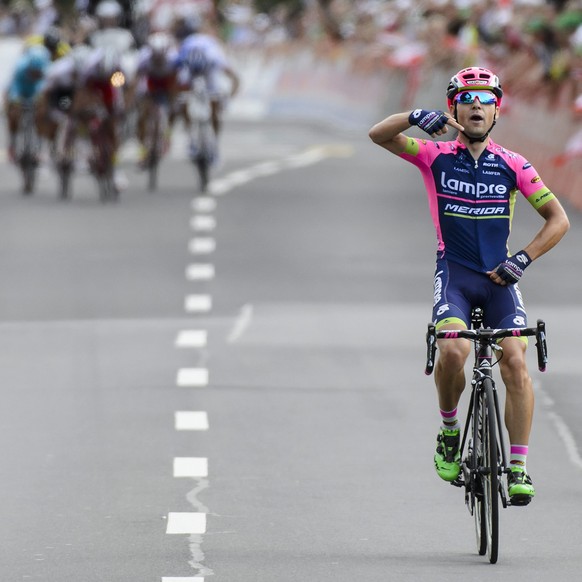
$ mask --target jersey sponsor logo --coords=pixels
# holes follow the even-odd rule
[[[492,215],[499,215],[503,214],[505,210],[505,206],[472,207],[468,206],[464,206],[456,204],[451,203],[447,203],[445,207],[445,212],[454,212],[460,214],[475,215],[479,216]]]
[[[518,302],[517,310],[523,312],[524,314],[526,313],[523,298],[520,290],[518,284],[513,285],[513,289],[517,298]],[[525,319],[523,324],[524,326],[525,324]]]
[[[500,176],[501,174],[500,172],[496,171],[483,170],[482,174],[483,173],[485,175],[491,175]]]
[[[531,179],[531,183],[536,183],[541,181],[541,178],[539,176],[535,176],[535,177]]]
[[[453,169],[456,172],[465,173],[469,174],[470,172],[470,170],[466,168],[463,168],[455,166]]]
[[[538,205],[538,204],[544,200],[544,198],[551,197],[553,197],[553,193],[551,191],[547,191],[540,195],[538,195],[534,194],[535,198],[534,199],[534,204]]]
[[[495,154],[491,153],[487,156],[487,159],[491,160],[495,160],[496,158]]]
[[[484,161],[482,165],[485,167],[495,167],[495,168],[499,167],[499,164],[497,163],[485,162]]]
[[[507,192],[507,187],[503,184],[487,184],[479,182],[473,183],[451,178],[447,179],[445,171],[441,172],[441,185],[443,189],[461,194],[465,194],[473,196],[477,198],[485,194],[494,195],[492,194],[505,195]]]
[[[445,313],[450,310],[450,308],[448,304],[442,304],[437,311],[436,315],[439,316],[443,315]],[[449,323],[446,319],[443,323],[444,324]]]
[[[441,276],[443,272],[442,270],[435,274],[434,283],[434,301],[433,305],[437,305],[441,301],[442,297],[442,288],[443,284]]]
[[[527,162],[527,163],[523,165],[522,169],[525,170],[531,167],[531,163]]]

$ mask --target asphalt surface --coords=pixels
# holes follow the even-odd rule
[[[521,286],[531,319],[547,320],[551,366],[544,376],[535,371],[534,350],[530,354],[537,395],[537,409],[528,465],[539,494],[529,507],[502,511],[500,561],[493,567],[476,554],[473,522],[464,506],[462,492],[438,480],[431,463],[439,421],[433,380],[424,376],[424,335],[430,314],[435,240],[418,170],[375,147],[363,132],[347,132],[297,123],[229,123],[222,138],[222,162],[214,177],[212,194],[201,198],[179,134],[161,171],[159,192],[145,192],[146,177],[136,170],[133,147],[125,148],[121,166],[129,182],[118,204],[101,205],[89,176],[78,174],[72,201],[59,202],[51,169],[43,168],[37,192],[31,198],[20,195],[18,171],[3,161],[0,189],[0,362],[2,458],[0,548],[1,579],[70,582],[222,581],[229,582],[367,582],[470,579],[574,580],[582,567],[579,493],[582,485],[579,371],[581,217],[570,211],[572,229],[560,246],[529,268]],[[538,216],[524,203],[517,205],[512,248],[521,248],[541,225]],[[193,312],[202,295],[208,309]],[[203,424],[179,424],[193,418]]]

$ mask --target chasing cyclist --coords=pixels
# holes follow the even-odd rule
[[[470,328],[471,309],[477,305],[484,309],[486,327],[527,327],[526,311],[517,283],[530,264],[557,244],[569,228],[569,221],[559,201],[545,185],[533,167],[524,157],[493,142],[489,135],[499,116],[503,94],[498,77],[486,68],[470,67],[460,71],[451,78],[446,93],[449,112],[419,109],[392,115],[372,127],[368,135],[375,143],[418,167],[422,174],[437,235],[438,245],[434,283],[433,320],[438,330]],[[511,445],[508,490],[510,497],[531,498],[536,494],[526,464],[534,405],[534,394],[526,363],[526,342],[518,338],[507,338],[502,341],[503,355],[499,360],[501,375],[507,389],[505,419]],[[446,481],[454,481],[460,473],[460,424],[457,413],[457,407],[465,385],[464,366],[470,351],[469,340],[440,340],[435,378],[442,420],[434,459],[437,474]],[[543,226],[524,249],[514,253],[508,252],[508,241],[516,197],[519,191],[544,220]],[[452,127],[459,131],[456,140],[435,142],[406,136],[402,132],[415,125],[431,136],[445,135]]]
[[[92,49],[86,45],[77,45],[65,56],[52,63],[46,72],[45,79],[39,99],[39,114],[38,118],[39,132],[48,142],[52,153],[55,153],[55,140],[59,126],[65,122],[71,112],[80,80],[85,70]]]
[[[55,26],[51,26],[41,35],[32,35],[25,39],[25,47],[30,47],[40,45],[45,46],[49,51],[51,56],[51,60],[55,61],[63,57],[69,53],[71,49],[70,44],[65,40],[63,38],[61,31]]]
[[[179,55],[179,63],[181,67],[179,80],[183,90],[191,89],[195,80],[200,78],[204,80],[211,107],[211,117],[212,125],[216,135],[220,135],[224,98],[224,92],[220,82],[221,75],[225,75],[230,83],[230,98],[234,97],[238,91],[240,82],[239,77],[230,64],[218,39],[211,35],[202,33],[202,19],[198,15],[178,19],[174,26],[176,37],[180,40]]]
[[[153,115],[155,103],[160,103],[167,108],[169,119],[173,112],[177,91],[178,55],[172,36],[163,32],[156,32],[149,36],[146,45],[139,51],[134,90],[134,98],[138,106],[137,136],[140,143],[140,167],[144,164],[148,154],[146,129],[148,120]],[[165,137],[165,151],[169,150],[170,142],[169,132]]]
[[[8,87],[5,98],[5,109],[7,118],[8,136],[8,155],[11,162],[15,162],[16,154],[16,141],[20,124],[23,103],[29,103],[36,104],[41,91],[46,72],[51,61],[50,52],[42,45],[34,45],[25,50],[17,62],[16,66]]]

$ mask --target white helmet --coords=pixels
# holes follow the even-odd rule
[[[97,5],[95,12],[96,16],[101,19],[120,19],[123,13],[123,10],[120,4],[114,0],[104,0]]]
[[[73,47],[70,53],[70,58],[73,60],[75,72],[80,73],[86,70],[90,55],[92,54],[93,50],[92,48],[85,44],[81,44]]]
[[[173,45],[173,41],[172,37],[168,34],[164,32],[157,32],[150,35],[147,40],[147,44],[151,50],[154,57],[161,57],[167,55]]]

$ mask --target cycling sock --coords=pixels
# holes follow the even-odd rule
[[[440,410],[441,415],[442,419],[442,428],[449,430],[460,430],[461,426],[457,416],[457,408],[455,408],[451,411]]]
[[[510,466],[521,467],[526,472],[526,462],[528,451],[528,445],[514,445],[512,444],[510,448]]]

